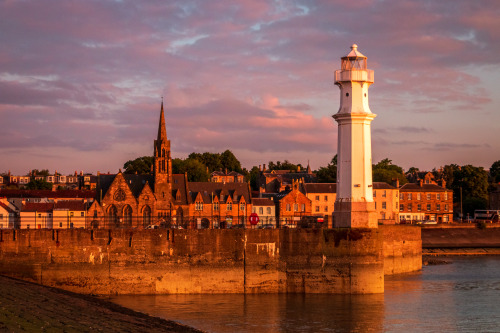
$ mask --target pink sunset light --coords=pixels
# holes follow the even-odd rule
[[[331,117],[339,108],[339,90],[334,84],[333,74],[354,42],[368,58],[368,68],[375,70],[375,82],[370,89],[370,108],[378,117],[372,122],[373,162],[387,158],[407,169],[412,166],[425,170],[453,163],[488,167],[500,157],[500,141],[495,138],[500,128],[500,96],[496,90],[500,72],[500,6],[494,1],[447,0],[439,1],[201,1],[8,1],[0,2],[0,173],[10,170],[15,174],[25,174],[33,168],[69,173],[82,170],[86,172],[116,172],[128,160],[152,154],[162,95],[164,99],[167,134],[172,144],[173,157],[185,158],[191,152],[222,152],[229,148],[246,168],[278,160],[311,165],[312,169],[327,165],[336,153],[337,125]]]

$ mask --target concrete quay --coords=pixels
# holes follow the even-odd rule
[[[131,332],[202,332],[178,323],[151,316],[122,307],[113,303],[90,296],[77,294],[59,289],[43,286],[37,284],[6,277],[0,275],[0,331],[5,332]]]

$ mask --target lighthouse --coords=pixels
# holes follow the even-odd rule
[[[373,196],[371,146],[371,122],[377,116],[370,111],[368,100],[368,87],[374,83],[374,71],[367,69],[367,57],[358,51],[357,44],[352,44],[350,53],[341,58],[341,69],[335,71],[335,83],[340,89],[340,107],[338,111],[333,117],[338,124],[337,175],[337,194],[334,206],[334,227],[366,228],[377,228],[377,218]]]

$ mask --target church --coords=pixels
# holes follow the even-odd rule
[[[227,182],[223,183],[197,182],[188,183],[186,174],[172,174],[171,142],[167,138],[164,109],[162,101],[156,141],[154,139],[153,152],[154,160],[152,173],[147,175],[125,174],[120,171],[118,174],[98,174],[96,197],[94,201],[87,212],[88,226],[92,228],[144,228],[171,227],[197,229],[202,228],[223,228],[235,225],[244,226],[248,223],[248,217],[251,212],[251,193],[248,183]]]

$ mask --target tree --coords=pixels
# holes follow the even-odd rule
[[[492,181],[497,183],[500,182],[500,160],[494,162],[490,168],[489,170]]]
[[[124,173],[129,174],[150,174],[152,169],[152,166],[154,162],[154,158],[151,156],[145,156],[137,158],[134,160],[130,160],[125,163],[123,167],[125,171],[124,172]]]
[[[192,158],[188,158],[184,160],[178,158],[172,159],[172,165],[173,173],[180,174],[187,173],[188,181],[193,182],[203,182],[208,181],[209,175],[207,172],[206,167],[203,163],[196,159]]]
[[[222,166],[223,168],[228,170],[229,171],[235,171],[241,173],[242,171],[241,163],[239,161],[235,156],[230,150],[225,150],[221,155],[221,160]]]
[[[460,166],[456,164],[451,164],[449,165],[445,165],[443,169],[442,176],[443,178],[446,182],[446,187],[449,189],[453,189],[453,185],[455,177],[455,173],[460,170]],[[455,199],[456,201],[456,195],[455,197],[454,201]]]
[[[252,190],[256,191],[259,190],[258,185],[259,187],[259,182],[260,172],[259,168],[257,166],[253,166],[247,177],[247,178],[250,182],[250,187],[251,185]]]
[[[401,186],[402,185],[408,182],[401,167],[392,163],[392,160],[385,158],[375,165],[374,164],[372,169],[373,175],[373,182],[385,182],[391,184],[394,180],[398,179]]]
[[[32,170],[32,175],[35,176],[35,175],[38,176],[49,176],[49,174],[50,174],[48,169],[43,169],[41,170],[35,169]]]
[[[321,167],[316,171],[317,181],[319,183],[336,183],[337,171],[337,153],[332,159],[330,163],[325,167]]]
[[[269,170],[288,170],[293,172],[297,172],[299,168],[302,168],[302,166],[299,162],[299,164],[294,164],[290,162],[287,160],[283,161],[285,162],[277,161],[275,164],[273,161],[269,161],[268,166]]]
[[[454,192],[454,200],[459,201],[460,199],[460,188],[462,192],[462,198],[463,200],[472,198],[482,200],[486,204],[488,201],[488,173],[481,167],[477,167],[470,165],[465,165],[454,171],[454,179],[452,184],[452,188]]]
[[[52,190],[52,184],[47,182],[43,179],[33,179],[26,185],[26,189],[31,190]]]

